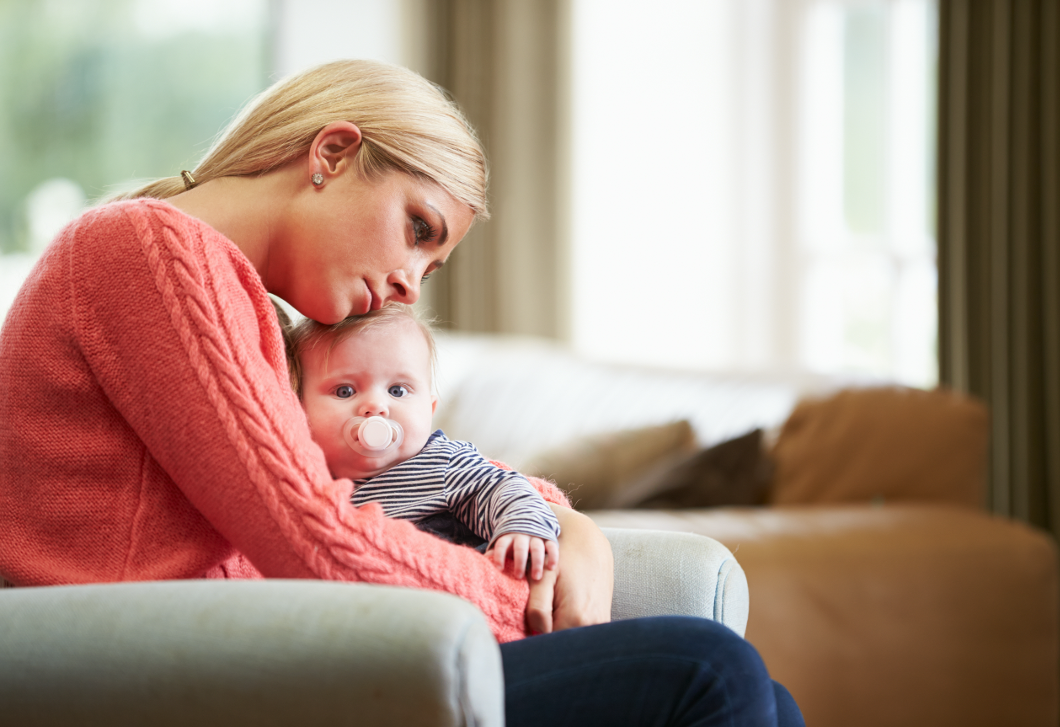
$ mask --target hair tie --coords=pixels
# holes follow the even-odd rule
[[[190,190],[196,186],[197,182],[189,171],[185,170],[182,170],[180,176],[182,177],[185,187],[186,191]]]

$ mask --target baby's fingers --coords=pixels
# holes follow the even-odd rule
[[[492,553],[492,557],[495,565],[499,570],[504,570],[508,553],[515,535],[501,535],[494,543],[491,549]]]
[[[544,541],[544,548],[546,556],[545,564],[545,568],[549,570],[553,570],[558,566],[559,560],[559,543],[553,540]]]
[[[524,577],[526,572],[528,555],[530,546],[530,536],[523,534],[514,534],[512,542],[513,570],[513,574],[520,577]]]
[[[540,538],[534,537],[529,541],[530,565],[530,578],[534,581],[540,580],[543,575],[546,552],[545,542]]]

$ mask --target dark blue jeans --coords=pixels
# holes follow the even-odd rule
[[[706,619],[687,617],[654,617],[615,622],[536,636],[501,646],[506,688],[506,719],[508,727],[593,727],[656,727],[758,726],[802,727],[804,723],[799,709],[786,689],[771,679],[756,649],[725,626]]]

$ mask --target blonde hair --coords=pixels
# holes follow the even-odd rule
[[[225,176],[251,176],[265,173],[306,154],[319,131],[333,121],[347,121],[357,125],[362,134],[362,143],[354,161],[355,168],[367,178],[393,169],[433,181],[470,208],[478,218],[488,218],[486,194],[488,171],[484,150],[469,122],[444,91],[411,70],[368,60],[343,60],[320,65],[277,83],[252,100],[229,125],[191,173],[198,184]],[[186,191],[181,176],[161,178],[115,199],[147,197],[163,199]]]
[[[392,303],[362,315],[350,316],[335,324],[325,325],[307,318],[293,325],[281,319],[292,386],[298,395],[302,396],[302,371],[301,358],[306,351],[327,341],[327,355],[339,344],[354,335],[370,329],[390,325],[406,320],[413,322],[425,338],[428,349],[430,377],[433,385],[437,363],[436,347],[430,321],[421,317],[413,307],[399,303]]]

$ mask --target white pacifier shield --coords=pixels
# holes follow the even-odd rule
[[[383,417],[373,416],[364,420],[359,427],[358,434],[359,440],[365,448],[373,450],[382,450],[388,448],[394,440],[394,434],[390,425]]]
[[[402,445],[404,434],[403,429],[398,422],[389,420],[380,416],[376,415],[369,417],[353,417],[346,422],[341,432],[348,446],[353,450],[363,456],[373,458],[383,456],[386,451]]]

